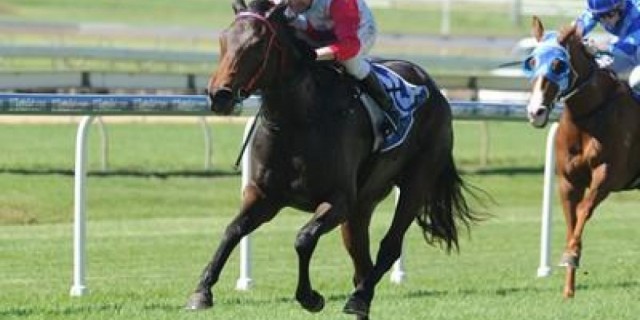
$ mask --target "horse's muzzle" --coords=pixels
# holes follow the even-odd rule
[[[529,121],[532,126],[536,128],[541,128],[545,127],[548,121],[549,115],[549,109],[543,106],[540,106],[534,110],[529,112],[528,115]]]
[[[211,112],[212,111],[219,114],[227,115],[231,113],[234,109],[235,102],[233,93],[230,89],[224,88],[216,89],[212,91],[207,90],[207,95],[209,99]]]

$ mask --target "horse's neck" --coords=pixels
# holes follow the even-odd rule
[[[615,96],[621,94],[620,82],[616,78],[611,75],[609,71],[602,69],[594,70],[593,80],[586,80],[591,82],[565,101],[566,113],[574,119],[587,119],[601,111]]]
[[[320,123],[330,115],[337,114],[344,107],[351,95],[350,86],[346,77],[330,67],[322,65],[306,66],[301,66],[292,73],[288,73],[279,77],[263,90],[263,114],[265,119],[277,126],[287,126],[291,127],[312,125]]]
[[[314,93],[313,80],[309,70],[305,69],[298,73],[284,74],[263,90],[263,99],[262,112],[266,121],[278,127],[289,126],[300,124],[304,124],[307,120],[308,109],[311,102],[310,98]]]

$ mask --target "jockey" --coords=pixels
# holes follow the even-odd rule
[[[288,0],[286,14],[291,19],[291,25],[302,33],[310,44],[321,44],[315,50],[315,61],[335,60],[344,66],[347,72],[356,78],[384,112],[392,130],[396,131],[400,117],[384,87],[373,72],[370,64],[363,58],[368,54],[374,43],[377,33],[377,27],[371,11],[364,0]]]
[[[601,66],[611,68],[615,73],[631,72],[629,78],[629,84],[634,91],[640,92],[640,47],[640,9],[637,0],[587,0],[587,9],[577,18],[576,23],[581,30],[584,37],[599,23],[609,33],[618,37],[604,46],[597,46],[597,49],[610,53],[612,59],[598,61]]]

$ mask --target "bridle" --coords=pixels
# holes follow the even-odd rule
[[[569,75],[570,77],[570,84],[568,88],[562,92],[556,97],[555,102],[559,102],[563,103],[570,98],[576,94],[585,87],[593,80],[595,75],[598,68],[596,64],[592,59],[588,59],[589,61],[589,72],[587,76],[580,82],[580,76],[576,70],[571,62],[571,55],[567,49],[569,59],[568,60],[569,67],[571,71]]]
[[[276,40],[277,34],[276,29],[271,21],[270,21],[264,16],[253,12],[245,11],[237,13],[234,23],[240,20],[247,19],[254,19],[263,23],[269,32],[269,37],[265,55],[260,66],[247,83],[238,90],[238,98],[242,100],[247,97],[252,92],[256,90],[256,84],[265,71],[267,65],[274,48],[278,50],[281,53],[280,58],[280,67],[284,66],[284,49],[280,43]]]
[[[525,73],[530,73],[531,77],[536,75],[545,78],[549,81],[557,85],[560,91],[553,99],[548,108],[552,110],[557,103],[563,103],[581,91],[585,87],[592,82],[598,68],[595,62],[589,59],[589,72],[585,77],[581,77],[573,64],[570,51],[565,47],[556,42],[555,38],[548,38],[543,41],[552,42],[541,47],[548,51],[541,51],[538,56],[533,56],[525,60]],[[566,65],[566,71],[559,73],[555,73],[550,69],[552,64],[548,59],[558,59]],[[542,60],[536,63],[542,63],[543,69],[537,69],[541,67],[534,67],[532,70],[528,61],[534,57],[538,57]]]

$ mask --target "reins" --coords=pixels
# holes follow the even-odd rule
[[[272,23],[264,16],[260,14],[248,11],[242,11],[237,14],[234,22],[243,19],[255,19],[263,23],[269,31],[269,37],[265,54],[262,60],[262,63],[259,68],[246,85],[239,89],[239,98],[240,100],[244,99],[249,92],[253,92],[256,88],[256,84],[265,72],[268,62],[274,47],[281,52],[279,69],[282,70],[285,63],[284,49],[281,44],[276,41],[277,33],[276,29]],[[237,157],[233,168],[237,171],[248,146],[249,142],[255,131],[260,118],[263,118],[262,104],[260,104],[254,120],[249,130]]]
[[[280,67],[284,64],[283,48],[275,41],[277,33],[275,28],[267,18],[259,14],[246,11],[244,11],[237,14],[235,21],[243,19],[253,18],[264,23],[270,32],[269,38],[265,55],[258,70],[244,87],[239,90],[240,99],[244,99],[246,94],[253,91],[258,80],[261,77],[265,70],[274,45],[281,53]],[[262,113],[262,103],[259,107],[254,120],[244,141],[234,164],[234,170],[237,171],[251,139],[255,131],[258,120]]]

